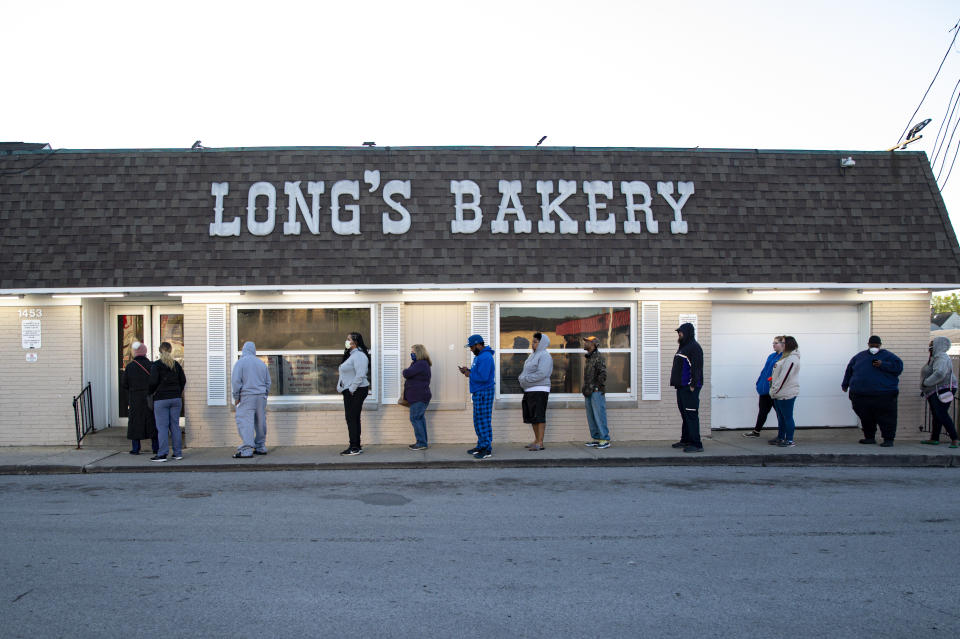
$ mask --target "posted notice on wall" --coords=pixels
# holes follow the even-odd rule
[[[22,320],[22,349],[41,349],[41,320]]]
[[[695,334],[699,333],[698,329],[697,316],[696,314],[680,314],[678,319],[679,321],[679,326],[685,323],[689,323],[693,325],[695,330]]]

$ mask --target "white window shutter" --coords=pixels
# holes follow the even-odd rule
[[[471,316],[470,320],[471,334],[478,334],[482,336],[485,344],[492,346],[490,336],[490,303],[471,303]]]
[[[400,363],[401,347],[400,304],[381,304],[381,338],[380,342],[381,360],[381,403],[386,404],[395,404],[400,400],[401,387],[400,376],[401,372]]]
[[[642,400],[661,400],[661,371],[660,302],[642,302],[642,311],[641,341],[642,361]]]
[[[227,311],[225,305],[207,305],[207,405],[214,406],[222,406],[227,405],[227,385],[226,366],[227,362],[226,345],[226,321]]]

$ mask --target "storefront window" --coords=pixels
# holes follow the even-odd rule
[[[498,345],[500,384],[499,392],[501,396],[523,394],[517,379],[531,350],[532,335],[538,331],[551,339],[549,349],[554,365],[551,381],[551,392],[579,394],[583,379],[584,352],[581,339],[588,336],[596,336],[607,365],[607,394],[631,395],[634,355],[634,315],[632,306],[500,306],[498,318],[499,322]]]
[[[345,337],[352,332],[361,332],[371,354],[370,384],[373,395],[376,377],[373,339],[372,309],[368,307],[334,308],[236,308],[236,345],[239,350],[245,341],[253,341],[256,345],[258,357],[268,365],[272,381],[270,397],[302,398],[337,395],[338,368],[343,359]]]

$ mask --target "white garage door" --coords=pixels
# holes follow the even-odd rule
[[[712,314],[713,324],[711,368],[712,397],[712,428],[718,429],[751,427],[755,424],[758,399],[755,384],[766,358],[772,351],[772,338],[777,334],[792,335],[797,339],[801,358],[800,391],[795,408],[796,426],[855,426],[858,422],[847,397],[840,388],[846,365],[854,354],[863,349],[859,333],[860,317],[857,305],[745,304],[714,304]],[[776,427],[776,415],[771,411],[765,427]]]

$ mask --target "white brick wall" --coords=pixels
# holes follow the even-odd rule
[[[34,363],[26,363],[26,351],[22,348],[21,321],[16,307],[0,307],[0,446],[76,444],[72,398],[82,390],[82,365],[81,318],[79,305],[41,307],[41,349],[34,351],[39,359]]]
[[[923,439],[922,433],[918,430],[923,420],[924,403],[919,394],[920,384],[920,370],[927,362],[930,337],[929,324],[929,301],[876,301],[872,303],[871,320],[871,334],[877,334],[883,341],[883,346],[902,359],[905,366],[900,378],[900,393],[898,403],[898,422],[897,439]]]

